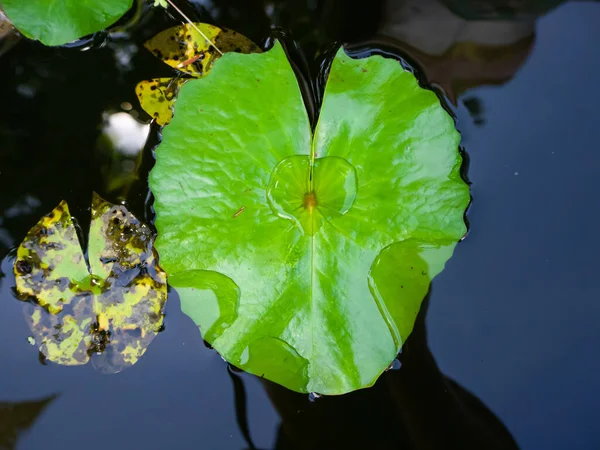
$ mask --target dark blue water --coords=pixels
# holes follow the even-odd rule
[[[442,25],[419,25],[418,20],[439,14],[426,8],[411,21],[395,25],[413,41],[398,51],[410,60],[429,61],[423,71],[457,97],[456,115],[470,163],[473,203],[469,212],[470,233],[433,284],[426,320],[429,347],[441,371],[478,397],[504,424],[523,450],[600,449],[600,385],[597,381],[600,368],[600,288],[598,284],[600,161],[598,139],[600,124],[598,77],[600,73],[600,3],[569,3],[537,19],[524,18],[518,31],[488,32],[483,22],[476,32],[464,23],[446,34]],[[26,341],[29,334],[20,303],[12,296],[13,277],[9,258],[4,260],[0,282],[0,403],[20,403],[57,395],[18,437],[16,449],[242,449],[250,447],[237,423],[246,408],[248,428],[257,449],[294,448],[281,437],[281,416],[307,419],[299,425],[292,420],[288,424],[309,440],[311,433],[329,448],[348,448],[347,435],[361,448],[409,448],[405,435],[411,434],[409,421],[396,422],[384,387],[396,374],[387,374],[377,387],[340,399],[317,399],[314,403],[265,385],[251,375],[239,374],[247,396],[245,409],[240,406],[241,395],[220,356],[203,345],[195,325],[181,313],[176,295],[169,297],[165,331],[154,340],[144,357],[132,369],[108,377],[91,368],[39,364],[37,350]],[[73,49],[54,50],[23,41],[0,57],[0,257],[19,243],[31,225],[65,198],[76,216],[85,219],[92,189],[115,201],[119,197],[106,186],[108,159],[98,139],[104,113],[123,112],[122,102],[130,102],[141,121],[148,120],[136,102],[133,87],[138,81],[171,73],[136,45],[172,22],[154,17],[134,32],[132,40],[115,39],[102,48],[83,52]],[[317,33],[320,45],[328,41],[329,21],[306,22],[284,2],[279,15],[265,16],[262,10],[227,7],[205,10],[200,18],[235,28],[258,41],[269,36],[269,21],[292,28],[311,64]],[[504,49],[499,57],[471,64],[444,52],[460,34],[472,40],[487,40]],[[135,213],[144,218],[147,189],[143,180],[132,185],[127,199]],[[415,38],[411,27],[438,37],[441,44]],[[393,18],[390,12],[373,24],[373,34]],[[423,408],[437,408],[435,395],[423,400]],[[439,52],[433,63],[419,46]],[[432,430],[444,430],[444,420],[432,422]],[[153,164],[147,147],[142,168]],[[324,13],[322,8],[306,8],[307,14]],[[409,371],[410,360],[397,373]],[[372,446],[360,447],[362,438]],[[0,407],[0,420],[7,420]]]
[[[474,127],[463,109],[459,109],[460,126],[471,160],[469,175],[473,183],[473,203],[469,214],[472,230],[435,283],[428,319],[431,348],[442,370],[473,391],[501,418],[524,449],[600,449],[600,432],[596,424],[600,411],[600,388],[596,375],[600,367],[599,348],[600,288],[598,281],[600,242],[596,236],[599,216],[600,168],[598,133],[600,129],[600,92],[593,86],[600,70],[600,5],[572,4],[562,7],[538,21],[536,41],[532,53],[514,78],[503,86],[478,88],[472,91],[485,105],[485,126]]]

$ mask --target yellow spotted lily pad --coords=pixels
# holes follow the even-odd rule
[[[191,25],[187,24],[170,28],[161,32],[145,43],[145,47],[166,64],[193,78],[200,78],[206,75],[211,69],[213,64],[222,54],[227,52],[250,53],[261,52],[260,48],[246,37],[234,31],[203,23],[194,23],[195,27],[200,30],[202,34]],[[158,78],[140,82],[136,87],[136,93],[142,108],[156,120],[157,124],[164,126],[172,120],[174,103],[180,87],[191,78],[173,77],[175,78]]]
[[[25,314],[36,344],[47,360],[64,365],[79,365],[87,363],[93,355],[92,364],[103,372],[116,373],[136,363],[162,327],[164,306],[167,298],[166,274],[158,266],[153,246],[153,236],[151,230],[137,219],[122,205],[113,205],[94,193],[92,204],[92,217],[89,236],[87,263],[80,245],[76,230],[66,202],[62,202],[48,215],[42,218],[29,232],[19,247],[14,267],[17,291],[21,299],[29,300],[25,306]]]
[[[180,88],[188,79],[186,78],[157,78],[138,83],[136,87],[136,94],[140,102],[141,107],[156,120],[158,125],[163,126],[169,123],[173,116],[173,109],[175,100]]]

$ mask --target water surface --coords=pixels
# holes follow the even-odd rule
[[[503,34],[487,22],[475,30],[459,23],[460,33],[445,33],[442,25],[435,25],[438,10],[425,8],[409,20],[396,22],[393,12],[379,16],[370,9],[349,11],[346,22],[309,3],[297,14],[286,1],[266,9],[250,6],[211,7],[209,2],[197,2],[197,18],[236,29],[260,43],[268,37],[270,22],[292,30],[307,57],[306,74],[318,72],[317,49],[338,38],[363,42],[385,32],[377,41],[405,57],[456,100],[455,114],[470,161],[473,203],[469,212],[470,233],[433,284],[426,320],[429,347],[442,372],[476,395],[505,425],[522,449],[600,449],[598,360],[600,302],[597,226],[600,176],[597,136],[600,125],[600,94],[595,86],[600,69],[600,4],[568,3],[540,18],[520,21]],[[15,446],[21,450],[48,448],[241,449],[250,447],[238,422],[242,409],[239,380],[245,385],[248,427],[256,448],[294,448],[279,435],[280,414],[302,434],[319,436],[324,449],[365,442],[385,448],[408,448],[404,423],[398,422],[385,384],[407,367],[388,373],[376,387],[336,399],[296,397],[245,374],[231,376],[224,361],[202,343],[194,323],[181,313],[178,297],[170,296],[165,328],[135,367],[113,376],[102,375],[89,366],[69,367],[39,364],[37,350],[28,343],[29,334],[20,303],[13,298],[10,259],[4,259],[0,281],[0,402],[24,402],[56,395]],[[149,130],[140,124],[149,120],[135,99],[136,82],[173,73],[138,44],[177,21],[156,14],[131,31],[131,37],[116,35],[101,48],[50,49],[22,40],[0,58],[0,257],[6,256],[39,218],[65,199],[85,230],[92,190],[114,201],[126,191],[128,204],[137,217],[150,219],[145,178],[131,183],[126,181]],[[469,61],[455,45],[456,36],[496,47],[496,54]],[[101,132],[113,122],[124,132],[109,146]],[[144,150],[141,174],[152,166],[150,144]],[[439,41],[423,38],[416,30],[438,30]],[[364,20],[364,28],[348,30],[349,25]],[[437,399],[424,397],[423,404],[436,406]],[[318,417],[324,426],[313,426]]]

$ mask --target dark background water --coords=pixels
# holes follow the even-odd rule
[[[433,1],[343,6],[340,2],[200,2],[184,5],[194,18],[233,28],[261,43],[269,36],[271,23],[292,30],[307,59],[307,74],[315,75],[322,50],[335,39],[391,48],[417,66],[428,80],[441,86],[456,104],[455,111],[469,158],[473,200],[469,215],[472,230],[433,284],[425,322],[411,339],[424,355],[424,335],[441,371],[478,397],[505,425],[522,449],[600,449],[600,385],[597,381],[600,364],[600,288],[598,284],[600,163],[597,134],[600,129],[598,78],[600,71],[600,4],[567,3],[550,12],[479,8],[450,1],[454,13]],[[11,259],[6,257],[0,276],[0,447],[5,434],[23,429],[15,448],[23,450],[48,448],[125,449],[241,449],[249,447],[237,422],[245,409],[252,439],[257,448],[294,448],[279,429],[282,416],[290,429],[310,441],[311,436],[326,448],[410,448],[411,422],[400,410],[411,401],[394,396],[393,381],[400,378],[407,392],[426,393],[416,399],[431,428],[425,431],[448,436],[448,417],[434,415],[447,400],[437,396],[423,365],[412,377],[414,364],[410,348],[402,369],[385,374],[376,387],[341,398],[322,398],[311,404],[306,396],[294,396],[245,374],[233,375],[245,385],[247,409],[240,406],[241,390],[235,388],[225,362],[203,344],[193,323],[181,313],[176,295],[169,297],[166,327],[135,367],[113,376],[102,375],[90,367],[43,366],[30,343],[21,305],[14,297]],[[121,112],[147,123],[133,92],[137,81],[173,73],[138,45],[177,20],[159,11],[144,11],[144,17],[124,33],[97,36],[86,52],[81,47],[53,49],[22,40],[0,57],[0,257],[6,256],[38,219],[65,198],[85,230],[93,189],[115,202],[125,197],[134,213],[149,220],[145,174],[152,164],[151,143],[144,149],[139,181],[128,182],[147,130],[130,124],[128,136],[142,135],[123,153],[101,133],[113,114]],[[26,402],[51,397],[42,413]],[[472,19],[493,18],[497,21],[464,22],[459,13]],[[483,409],[470,409],[471,416],[485,417]],[[152,128],[151,142],[156,142],[157,130]]]

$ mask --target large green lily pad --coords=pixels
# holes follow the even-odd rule
[[[162,326],[164,305],[167,297],[166,276],[158,265],[154,254],[152,233],[146,225],[141,223],[122,205],[113,205],[94,193],[88,248],[89,269],[84,257],[67,204],[63,201],[48,215],[44,217],[31,229],[18,249],[14,268],[17,291],[21,299],[30,300],[25,306],[25,315],[39,349],[48,360],[65,365],[78,365],[87,363],[94,354],[93,364],[103,372],[115,373],[136,363]]]
[[[64,44],[101,30],[113,24],[131,8],[134,0],[0,0],[0,4],[8,17],[17,29],[26,36],[51,46]]]
[[[396,356],[409,335],[431,280],[441,271],[466,229],[463,216],[469,200],[469,189],[460,176],[459,133],[434,92],[421,88],[412,74],[404,70],[397,61],[376,56],[355,61],[340,48],[331,67],[318,123],[313,136],[296,78],[279,42],[264,54],[228,54],[219,59],[207,77],[184,84],[178,97],[175,118],[165,131],[149,181],[155,197],[157,237],[156,246],[170,282],[181,296],[182,308],[199,326],[205,338],[230,363],[296,391],[339,394],[372,385]]]

